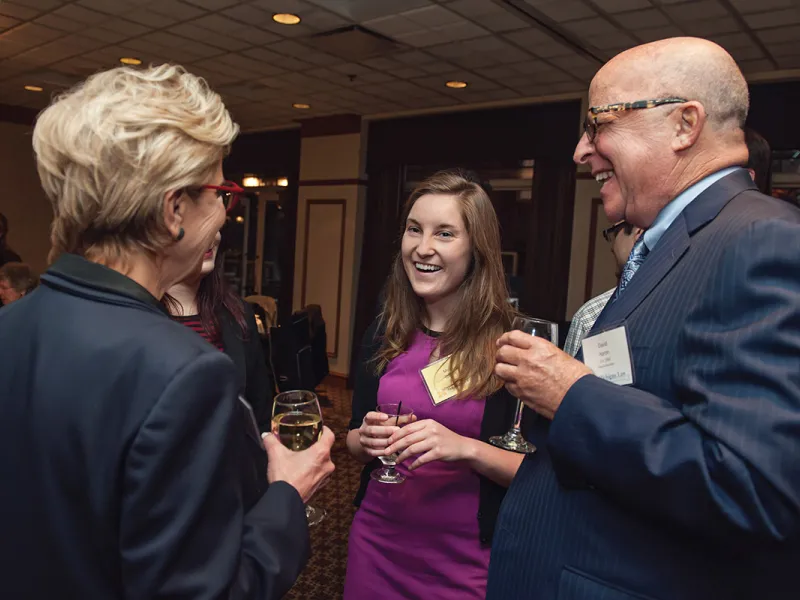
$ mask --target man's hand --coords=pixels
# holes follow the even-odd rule
[[[495,374],[506,382],[506,388],[526,405],[548,419],[553,418],[567,392],[578,379],[593,372],[587,366],[568,355],[547,340],[518,331],[513,331],[504,334],[497,342]]]
[[[262,434],[263,443],[268,456],[268,468],[267,477],[269,482],[284,481],[293,486],[298,492],[306,504],[317,490],[323,486],[335,469],[330,457],[331,448],[335,440],[333,432],[327,427],[323,427],[323,432],[318,441],[308,449],[297,452],[292,451],[282,445],[277,437],[270,433]]]

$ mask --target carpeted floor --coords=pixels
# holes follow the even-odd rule
[[[285,600],[334,600],[341,599],[346,565],[348,532],[355,510],[352,501],[358,488],[361,465],[350,456],[345,445],[345,440],[351,405],[351,391],[346,390],[342,378],[328,377],[316,391],[330,400],[331,408],[323,407],[325,424],[331,428],[336,436],[332,457],[336,470],[329,483],[313,499],[311,504],[327,510],[327,518],[320,524],[311,528],[312,556],[308,565],[290,592],[285,596]]]

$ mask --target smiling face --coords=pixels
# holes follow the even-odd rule
[[[201,277],[205,277],[213,271],[215,266],[215,262],[221,240],[221,233],[217,232],[212,245],[204,254],[203,256],[200,273]]]
[[[404,269],[414,292],[427,304],[455,298],[458,290],[465,278],[471,262],[471,245],[462,214],[458,198],[451,195],[429,194],[420,197],[414,204],[408,216],[402,240],[401,251]]]

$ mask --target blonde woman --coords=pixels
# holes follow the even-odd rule
[[[514,417],[515,402],[493,373],[496,338],[509,327],[514,315],[507,294],[501,260],[499,225],[490,200],[476,180],[458,171],[444,171],[426,180],[412,193],[404,209],[402,243],[387,284],[384,311],[365,337],[347,444],[352,455],[366,464],[356,502],[360,505],[351,528],[344,600],[425,598],[430,599],[484,599],[491,540],[500,503],[523,457],[487,444],[488,437],[505,432]],[[456,396],[440,403],[433,402],[420,373],[428,364],[449,356]],[[407,479],[397,486],[369,480],[378,456],[399,452],[398,469]],[[378,403],[400,403],[413,410],[417,421],[399,429],[374,409]]]
[[[220,97],[200,79],[173,65],[147,69],[120,68],[97,74],[55,100],[39,117],[32,138],[41,182],[53,206],[51,266],[35,294],[0,310],[0,396],[4,413],[0,423],[0,465],[4,492],[0,500],[0,579],[6,598],[156,599],[279,598],[288,590],[309,555],[304,503],[333,469],[328,453],[334,436],[327,430],[318,445],[294,454],[269,437],[264,446],[245,404],[238,400],[234,363],[195,333],[170,319],[160,302],[166,290],[195,270],[222,227],[234,187],[224,181],[221,163],[238,131]]]

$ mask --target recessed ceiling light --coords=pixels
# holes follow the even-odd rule
[[[23,89],[34,92],[42,92],[43,88],[39,86],[31,85],[25,85]]]
[[[296,25],[301,21],[300,17],[294,14],[288,13],[277,13],[272,16],[273,21],[285,25]]]
[[[466,82],[462,81],[453,80],[451,81],[447,81],[445,85],[450,88],[459,89],[465,88],[468,84]]]
[[[294,103],[293,102],[292,107],[296,109],[310,109],[310,105],[305,103]]]
[[[142,61],[140,59],[132,57],[123,57],[119,59],[120,64],[121,63],[127,65],[137,66],[142,64]]]
[[[244,217],[240,215],[235,218],[235,221],[238,223],[243,223],[245,219],[244,218]]]

